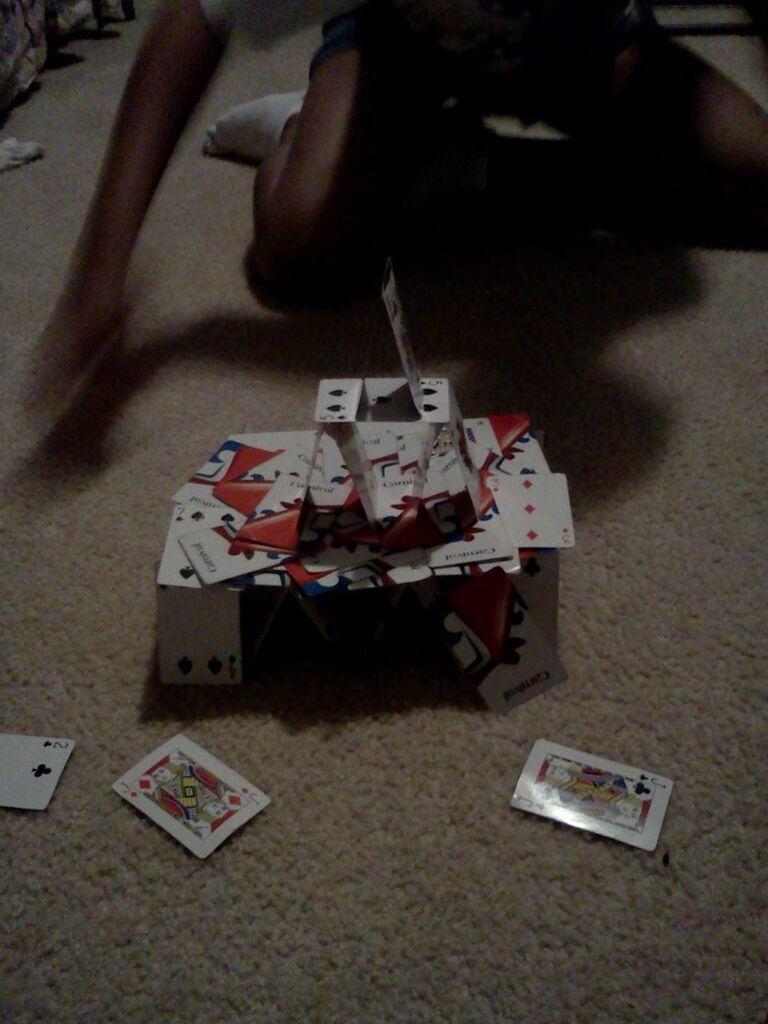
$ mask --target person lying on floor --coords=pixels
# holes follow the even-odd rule
[[[400,200],[429,148],[447,98],[457,98],[469,111],[517,113],[525,122],[541,121],[600,147],[601,161],[612,161],[617,188],[660,187],[685,214],[705,220],[713,213],[763,240],[768,232],[768,114],[716,69],[664,37],[648,8],[636,0],[382,0],[352,3],[326,0],[161,0],[128,77],[94,194],[59,302],[38,347],[37,398],[65,391],[120,334],[127,271],[139,229],[179,137],[219,63],[231,32],[239,26],[262,48],[288,32],[325,20],[323,40],[311,63],[306,95],[268,103],[264,121],[265,146],[254,189],[254,237],[247,256],[251,272],[273,288],[299,296],[318,281],[343,287],[371,267],[381,268]]]

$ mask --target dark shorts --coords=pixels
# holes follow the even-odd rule
[[[496,47],[493,40],[484,40],[483,48],[458,56],[418,37],[387,0],[369,0],[351,12],[333,19],[324,25],[322,42],[311,61],[310,74],[332,56],[351,50],[376,54],[381,61],[383,45],[387,48],[383,57],[396,68],[401,57],[400,48],[412,58],[415,48],[421,47],[432,86],[438,78],[447,98],[468,96],[487,113],[514,113],[527,123],[547,119],[546,112],[560,101],[574,110],[580,105],[607,102],[616,57],[639,39],[658,32],[658,26],[644,0],[630,0],[601,25],[597,18],[588,19],[574,6],[575,13],[549,25],[537,35],[533,34],[520,54],[515,54],[514,68],[501,70],[495,64]]]

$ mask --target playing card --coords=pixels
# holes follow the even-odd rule
[[[408,427],[399,437],[398,454],[399,467],[401,475],[423,480],[426,474],[431,452],[435,439],[435,429],[433,425],[419,422]]]
[[[391,260],[387,262],[382,288],[382,297],[386,308],[414,405],[419,409],[421,402],[421,390],[420,373],[417,367],[404,316],[402,303],[398,291]]]
[[[490,453],[497,457],[507,455],[529,431],[530,423],[527,413],[510,414],[494,415],[484,418],[469,418],[464,420],[465,439],[472,459],[478,469],[485,468]]]
[[[412,563],[391,564],[392,560],[388,555],[387,560],[378,560],[377,565],[377,572],[364,579],[351,583],[349,589],[353,591],[379,587],[385,587],[396,588],[406,584],[413,584],[429,578],[433,575],[432,570],[422,561],[416,561]]]
[[[234,435],[228,438],[200,469],[174,495],[174,501],[206,508],[222,504],[213,497],[213,489],[225,482],[241,479],[256,467],[273,459],[286,449],[302,446],[311,454],[316,436],[315,431],[284,431],[286,432]],[[245,515],[252,510],[247,509]]]
[[[157,633],[159,678],[164,684],[238,684],[242,682],[241,599],[243,590],[224,584],[191,589],[162,585],[157,587]]]
[[[248,470],[237,479],[250,482],[257,481],[265,481],[274,482],[282,475],[291,474],[306,478],[311,469],[313,449],[305,443],[287,447],[282,451]],[[314,445],[314,434],[310,442]]]
[[[517,549],[511,543],[503,522],[496,507],[492,505],[480,519],[457,540],[429,549],[426,555],[427,564],[434,569],[453,565],[489,561],[512,560],[511,572],[519,565]]]
[[[501,660],[486,674],[478,690],[488,706],[495,711],[504,713],[565,681],[568,676],[559,658],[554,643],[550,641],[533,613],[521,598],[516,591]]]
[[[372,498],[374,505],[375,521],[386,524],[398,518],[402,512],[408,499],[414,494],[414,480],[412,476],[400,476],[398,464],[396,471],[397,475],[379,482],[376,487],[372,489]]]
[[[119,795],[162,827],[198,857],[205,858],[238,828],[265,808],[271,801],[263,792],[185,736],[179,733],[144,758],[114,783],[113,788]]]
[[[263,450],[255,444],[259,435],[233,435],[225,440],[213,454],[174,495],[174,501],[184,504],[190,504],[207,507],[214,502],[213,489],[217,483],[245,473],[254,465],[273,457],[280,448]]]
[[[428,579],[418,584],[417,595],[427,609],[430,617],[437,625],[443,638],[452,656],[463,672],[469,675],[479,672],[487,665],[490,659],[490,653],[482,638],[455,611],[445,599],[433,581]]]
[[[384,555],[380,547],[354,543],[342,544],[335,542],[324,546],[301,558],[301,563],[308,572],[314,574],[321,574],[329,572],[344,572],[349,569],[369,563]]]
[[[398,437],[392,430],[384,428],[380,423],[360,422],[357,426],[357,430],[366,455],[370,461],[373,478],[377,482],[395,478],[400,476],[398,452],[400,441]]]
[[[529,432],[518,438],[505,454],[494,458],[490,462],[489,468],[495,473],[516,476],[521,474],[550,473],[549,467],[540,445],[536,438]]]
[[[344,569],[325,571],[314,574],[301,585],[301,591],[305,596],[315,598],[334,592],[346,591],[374,577],[377,571],[375,564],[365,564]]]
[[[301,535],[301,511],[307,488],[306,476],[285,474],[279,476],[259,503],[244,525],[238,530],[237,541],[244,541],[262,548],[287,555],[296,553]]]
[[[42,810],[47,807],[62,773],[75,745],[75,741],[68,739],[2,733],[0,737],[0,806],[23,809]]]
[[[161,585],[177,586],[193,589],[199,589],[202,585],[178,539],[178,530],[181,523],[181,515],[185,506],[177,505],[172,513],[170,525],[157,574],[157,583]]]
[[[511,801],[512,807],[549,818],[651,851],[656,847],[673,786],[671,780],[643,770],[544,740],[538,740],[529,755]]]
[[[289,556],[256,549],[249,545],[236,543],[234,535],[222,526],[195,531],[180,538],[180,543],[188,557],[189,561],[204,584],[209,584],[231,580],[237,577],[262,570],[276,568]]]
[[[322,433],[320,438],[320,442],[315,462],[320,466],[324,480],[329,484],[339,484],[348,479],[349,473],[342,454],[335,440],[326,433]],[[312,484],[316,483],[313,478]]]
[[[556,647],[558,636],[559,601],[559,550],[520,551],[520,571],[514,578],[515,588],[533,614],[551,644]]]
[[[488,475],[487,482],[498,505],[508,533],[515,546],[519,548],[549,548],[572,547],[575,541],[566,476],[562,474],[537,474],[514,476],[502,475]]]
[[[221,504],[216,508],[213,504],[205,506],[177,504],[174,508],[157,576],[157,584],[186,587],[196,589],[201,586],[200,580],[179,541],[180,537],[205,527],[229,526],[236,530],[245,520],[245,516],[228,506]]]

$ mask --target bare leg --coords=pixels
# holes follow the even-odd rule
[[[89,211],[75,249],[64,290],[36,352],[36,371],[29,403],[34,412],[45,413],[47,405],[66,397],[69,388],[113,337],[121,319],[124,284],[133,246],[152,198],[185,124],[218,64],[221,51],[198,4],[189,0],[164,0],[148,30],[125,86]]]
[[[314,71],[301,113],[289,122],[277,151],[258,170],[254,198],[255,238],[249,257],[254,274],[269,285],[289,294],[309,295],[356,281],[378,266],[386,244],[387,228],[394,208],[431,139],[440,108],[438,95],[422,71],[399,65],[392,70],[384,59],[351,50],[331,56]]]
[[[617,69],[617,106],[607,154],[615,161],[617,194],[625,211],[631,211],[640,195],[651,197],[660,217],[672,227],[701,234],[709,229],[750,244],[768,245],[768,115],[734,83],[699,58],[660,37],[648,40],[621,56]],[[643,216],[648,217],[649,207],[643,207]]]

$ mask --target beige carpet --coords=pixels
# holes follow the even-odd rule
[[[0,177],[3,490],[1,731],[72,736],[79,743],[47,812],[1,811],[3,911],[0,1016],[7,1023],[217,1024],[221,1022],[605,1022],[609,1024],[759,1024],[766,1013],[765,518],[767,255],[643,244],[553,233],[479,246],[425,243],[400,254],[401,285],[424,368],[453,377],[466,415],[527,408],[544,434],[552,466],[570,476],[578,546],[563,558],[561,649],[571,680],[505,718],[495,717],[461,686],[437,643],[408,621],[364,662],[341,663],[290,619],[265,649],[261,678],[238,692],[161,690],[153,680],[153,566],[161,551],[172,493],[229,432],[306,427],[318,377],[395,369],[385,318],[376,296],[358,298],[336,311],[277,314],[259,308],[244,285],[239,262],[249,236],[250,170],[199,156],[202,129],[215,114],[268,88],[299,87],[315,34],[302,34],[260,60],[250,54],[228,63],[162,188],[138,253],[131,349],[104,402],[89,401],[46,450],[23,423],[19,398],[26,358],[46,320],[88,199],[116,101],[147,12],[142,4],[136,24],[114,26],[117,38],[72,43],[85,61],[45,74],[40,91],[14,113],[3,131],[45,145],[45,159]],[[511,811],[508,802],[529,747],[540,736],[653,769],[676,782],[659,848],[652,855]],[[201,863],[112,793],[111,783],[147,751],[181,730],[270,793],[272,806]],[[753,48],[745,42],[715,44],[718,54],[758,89]]]

